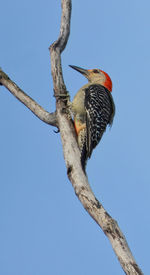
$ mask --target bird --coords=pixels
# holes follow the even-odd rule
[[[112,125],[115,113],[115,105],[111,94],[112,90],[112,83],[111,79],[107,73],[100,69],[86,69],[72,65],[68,65],[73,69],[80,73],[88,79],[88,83],[81,87],[74,97],[74,98],[71,104],[71,109],[73,116],[74,121],[74,125],[77,136],[77,140],[80,151],[81,157],[80,155],[82,168],[85,173],[87,160],[90,158],[93,150],[99,143],[106,129],[107,125]]]

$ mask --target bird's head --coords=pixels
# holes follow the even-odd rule
[[[73,65],[68,65],[72,68],[76,70],[82,74],[87,78],[89,82],[97,84],[100,84],[106,88],[111,92],[112,90],[112,83],[111,79],[108,74],[103,71],[99,69],[91,69],[87,70]]]

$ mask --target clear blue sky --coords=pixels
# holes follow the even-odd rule
[[[150,55],[150,19],[149,15],[150,5],[149,1],[130,0],[122,1],[118,0],[110,1],[73,1],[70,41],[62,55],[62,62],[65,82],[72,98],[80,86],[86,83],[85,79],[78,73],[69,68],[68,64],[89,68],[100,68],[105,71],[111,76],[113,83],[113,95],[116,106],[116,112],[113,127],[105,133],[101,142],[94,152],[88,164],[87,170],[90,183],[95,194],[107,210],[118,222],[139,265],[145,274],[149,274],[150,220],[150,147],[150,128],[149,124],[150,112],[150,89],[149,85]],[[74,275],[78,274],[85,275],[97,274],[108,275],[124,275],[109,242],[101,230],[85,211],[76,196],[66,174],[66,170],[63,158],[60,135],[53,132],[54,128],[43,123],[9,93],[4,87],[0,87],[0,275]],[[0,65],[19,86],[47,110],[54,111],[55,105],[50,68],[49,46],[58,36],[61,10],[60,1],[32,1],[6,0],[1,2],[0,31],[1,40],[0,47]]]

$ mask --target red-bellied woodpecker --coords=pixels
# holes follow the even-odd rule
[[[92,152],[99,142],[105,130],[106,130],[107,124],[111,125],[112,124],[115,112],[115,107],[113,99],[110,92],[112,91],[112,82],[108,74],[101,70],[97,69],[88,70],[75,66],[70,65],[70,67],[76,70],[81,73],[87,78],[89,82],[80,89],[75,96],[72,103],[72,112],[74,116],[74,124],[78,139],[78,143],[81,153],[81,162],[83,170],[85,170],[87,159],[91,157]]]

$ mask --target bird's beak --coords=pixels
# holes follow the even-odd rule
[[[79,72],[85,76],[89,75],[88,74],[88,70],[72,65],[69,65],[70,67]]]

